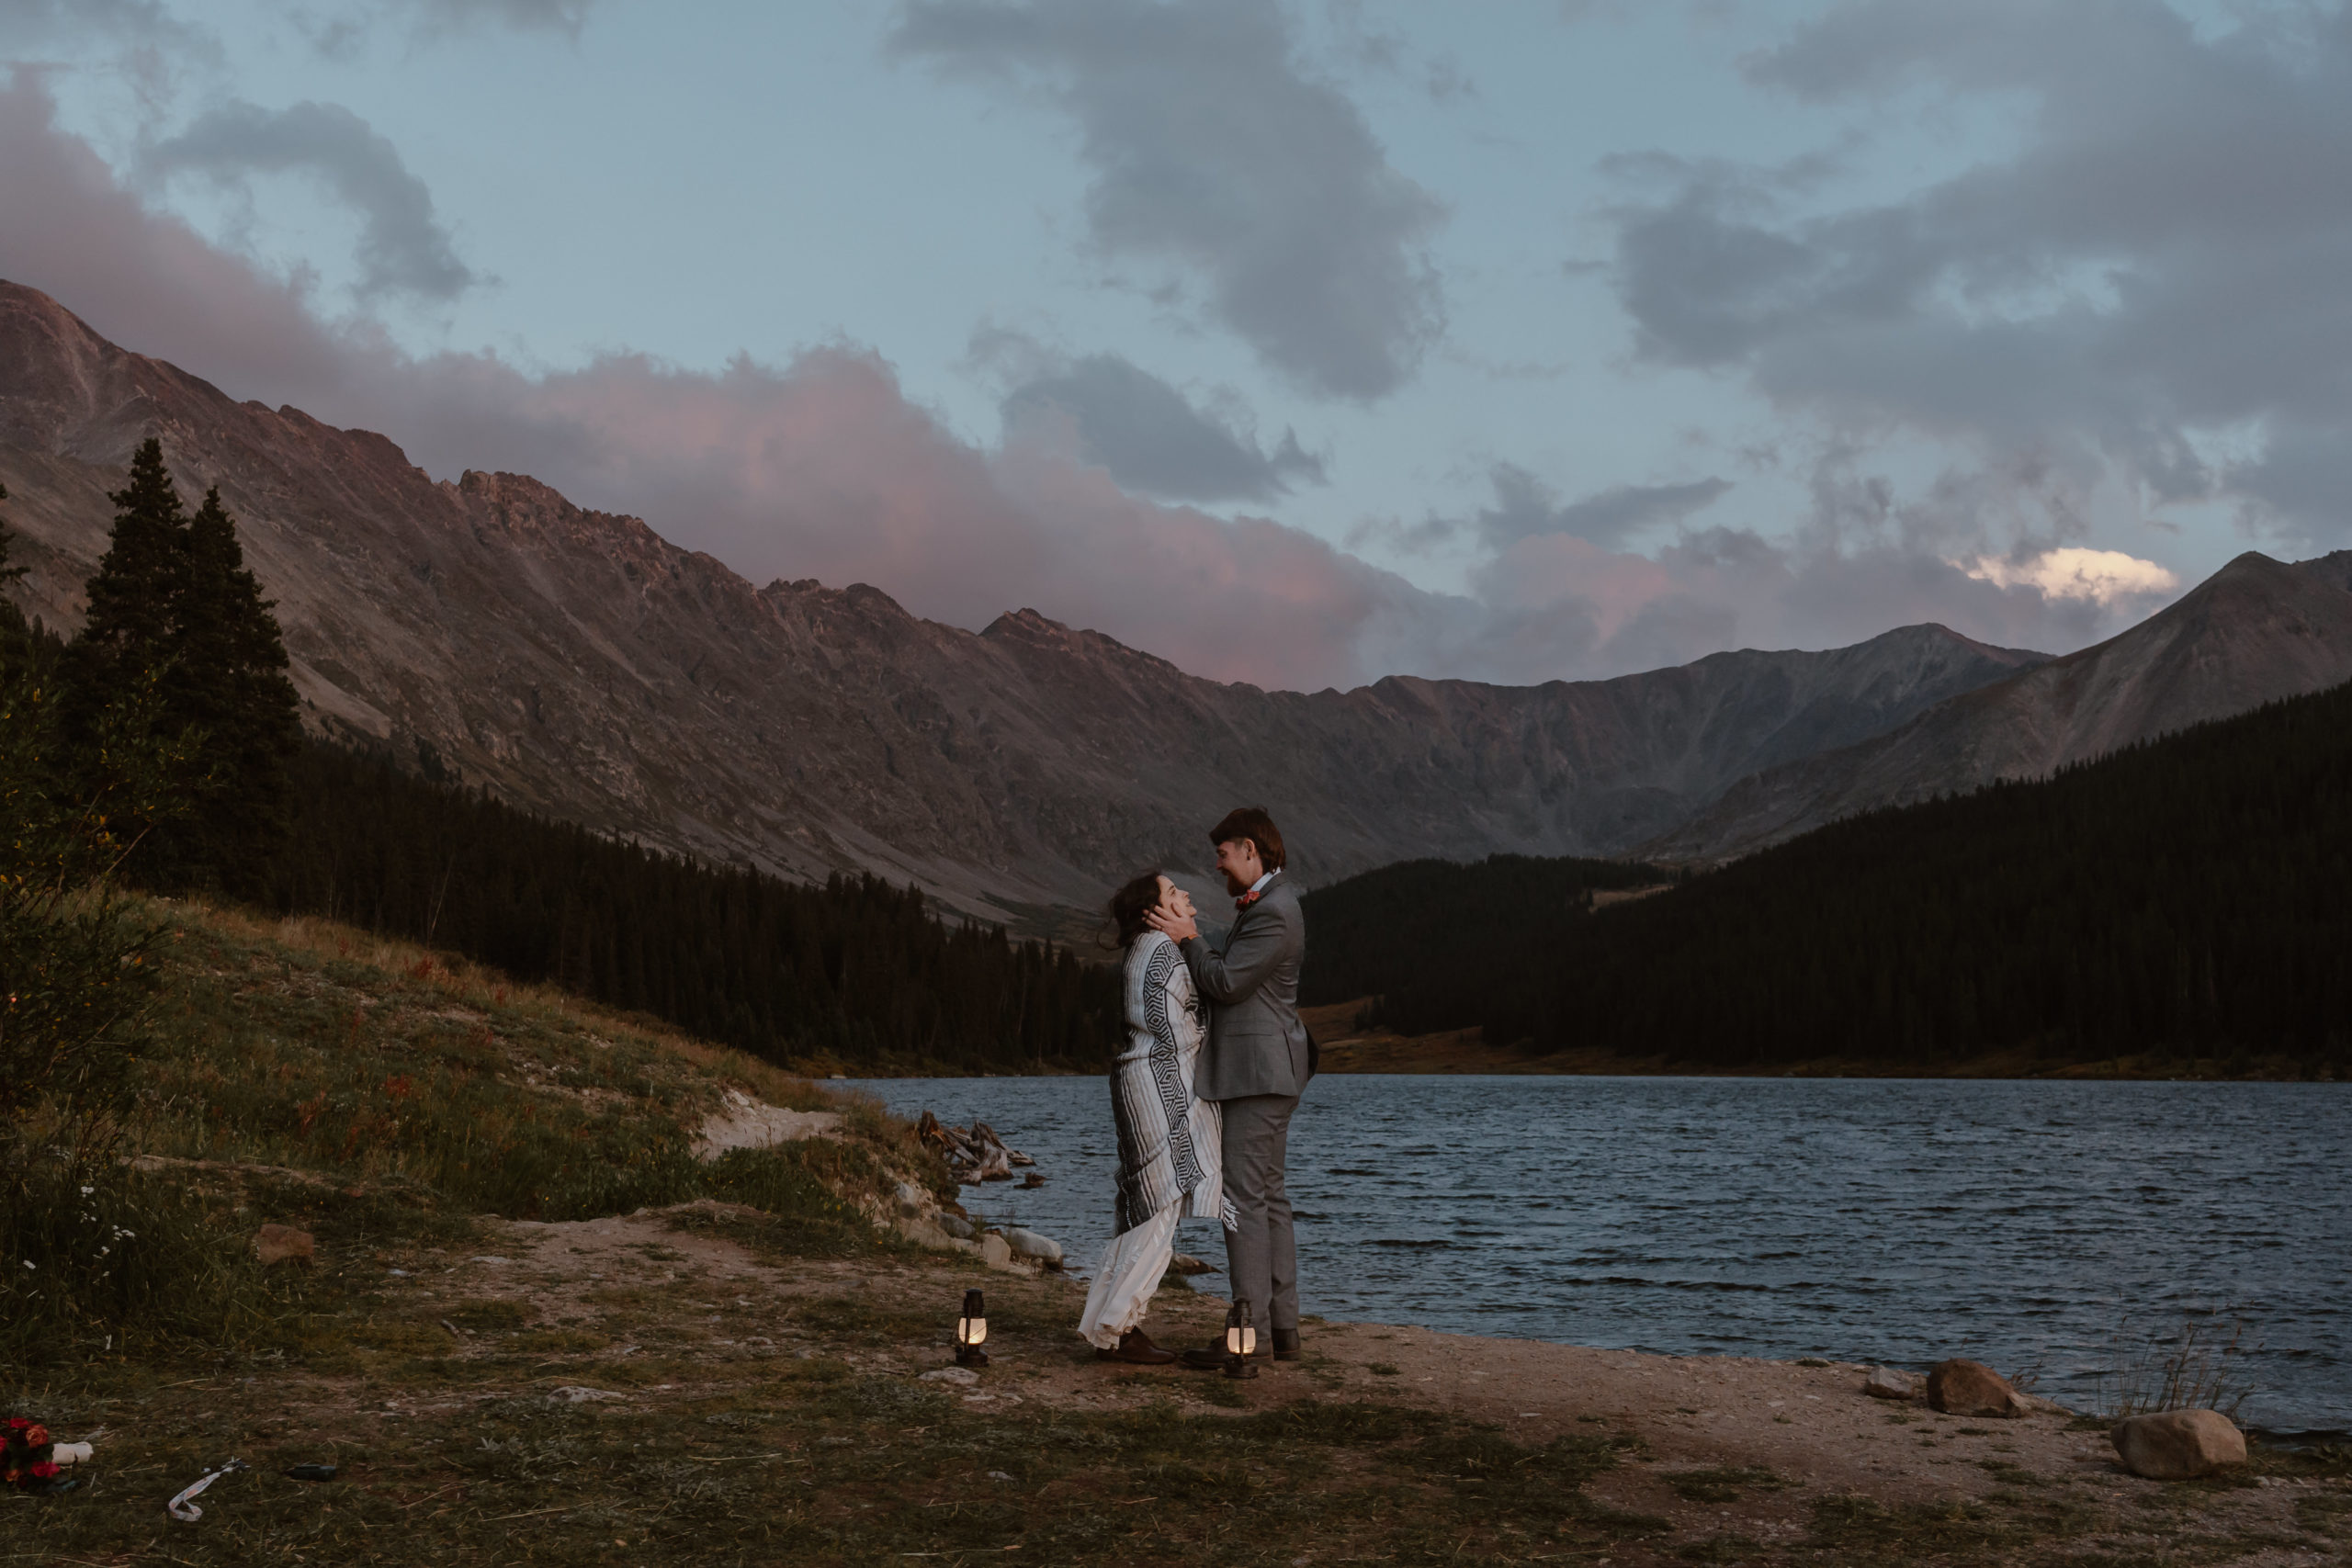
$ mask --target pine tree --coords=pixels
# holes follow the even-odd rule
[[[87,618],[74,644],[73,712],[84,719],[138,675],[161,671],[174,657],[175,607],[185,593],[188,565],[188,531],[180,499],[164,462],[160,440],[149,438],[134,456],[128,487],[108,496],[118,508],[107,554],[86,585]]]
[[[233,521],[221,506],[217,488],[209,491],[187,529],[187,565],[174,607],[175,660],[165,681],[166,703],[175,718],[201,731],[199,753],[209,778],[204,799],[191,818],[165,831],[163,846],[185,877],[247,897],[261,886],[261,865],[285,830],[290,764],[301,742],[298,697],[286,673],[288,661],[278,626],[253,572],[245,568]]]
[[[254,576],[244,566],[232,521],[212,490],[193,519],[186,515],[156,438],[138,449],[126,489],[110,495],[118,509],[107,552],[87,587],[88,618],[71,650],[67,698],[68,730],[85,750],[85,766],[101,770],[105,760],[93,756],[98,716],[136,688],[153,687],[156,739],[182,739],[191,797],[173,818],[147,825],[132,872],[150,886],[209,887],[249,895],[260,886],[260,866],[284,830],[288,768],[300,744],[298,705],[278,627]]]

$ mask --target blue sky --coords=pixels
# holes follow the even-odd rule
[[[1988,640],[2062,650],[2111,634],[2249,547],[2294,558],[2342,542],[2344,260],[2351,259],[2352,35],[2338,6],[2168,7],[2153,0],[2038,3],[1276,5],[1250,0],[651,6],[616,0],[0,0],[0,58],[14,62],[0,167],[0,275],[47,289],[110,335],[254,396],[387,432],[438,478],[469,467],[522,469],[766,577],[872,580],[922,613],[971,626],[1024,604],[1223,677],[1303,687],[1398,672],[1524,680],[1604,675],[1740,646],[1831,646],[1928,618]],[[76,245],[146,258],[92,276]]]

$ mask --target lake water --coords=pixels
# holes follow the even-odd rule
[[[2102,1404],[2100,1379],[2152,1337],[2174,1335],[2197,1314],[2245,1328],[2235,1377],[2253,1389],[2241,1418],[2273,1430],[2352,1429],[2352,1204],[2346,1201],[2352,1085],[1365,1076],[1318,1078],[1295,1121],[1288,1173],[1298,1220],[1303,1310],[1329,1317],[1656,1351],[1877,1361],[1918,1368],[1957,1354],[2037,1376],[2037,1391],[2080,1409]],[[1048,1178],[1040,1190],[966,1189],[972,1213],[1055,1236],[1082,1271],[1108,1241],[1115,1146],[1102,1078],[1067,1078],[876,1079],[857,1085],[908,1117],[928,1109],[956,1125],[986,1120]],[[1223,1266],[1216,1226],[1187,1221],[1179,1247]]]

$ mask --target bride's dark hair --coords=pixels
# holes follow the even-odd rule
[[[1109,900],[1108,912],[1116,934],[1116,947],[1126,950],[1147,929],[1144,917],[1159,904],[1160,897],[1159,879],[1162,874],[1158,867],[1146,871],[1121,886]]]

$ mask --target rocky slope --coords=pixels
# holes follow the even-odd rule
[[[0,478],[32,572],[17,597],[56,625],[73,625],[131,450],[155,434],[188,498],[217,483],[284,624],[309,723],[321,734],[373,740],[526,806],[703,855],[808,876],[856,867],[918,881],[976,912],[1091,906],[1111,880],[1151,861],[1202,862],[1201,830],[1230,804],[1263,802],[1284,822],[1307,877],[1340,876],[1408,856],[1616,852],[1670,830],[1742,776],[1881,733],[1950,697],[2038,663],[2042,656],[1984,647],[1939,626],[1908,627],[1830,653],[1740,651],[1620,680],[1520,688],[1395,677],[1352,692],[1285,693],[1192,678],[1163,660],[1022,610],[976,634],[913,617],[876,588],[778,581],[756,588],[708,556],[675,548],[638,519],[583,511],[532,479],[479,472],[435,483],[379,434],[330,428],[294,409],[235,402],[195,376],[111,345],[46,295],[0,283]]]
[[[1677,860],[1724,859],[1783,840],[1843,816],[1970,789],[1998,779],[2030,778],[2189,726],[2352,680],[2352,550],[2290,565],[2246,552],[2167,609],[2109,640],[1954,698],[1872,739],[1767,770],[1737,784],[1691,821],[1648,842],[1643,852]]]

